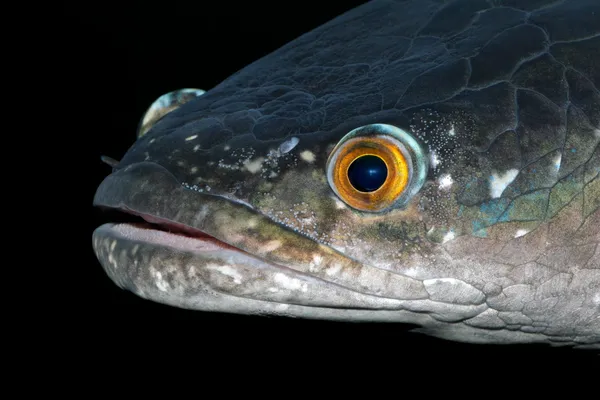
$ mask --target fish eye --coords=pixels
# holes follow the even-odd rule
[[[332,151],[327,162],[327,178],[334,193],[344,202],[351,207],[361,211],[378,212],[403,206],[415,194],[420,190],[426,178],[428,166],[422,147],[410,134],[394,126],[385,124],[373,124],[357,128],[345,135],[337,144]]]

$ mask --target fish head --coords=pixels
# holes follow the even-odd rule
[[[520,21],[515,9],[513,29],[493,37],[499,50],[511,44],[516,55],[509,69],[503,59],[492,65],[487,58],[499,55],[471,45],[467,55],[461,40],[416,33],[412,20],[384,11],[392,5],[375,2],[336,19],[236,73],[221,84],[164,116],[137,140],[96,191],[95,205],[139,215],[150,224],[106,224],[94,231],[93,246],[107,274],[122,287],[153,301],[197,310],[352,321],[404,322],[419,325],[424,333],[457,341],[491,343],[541,342],[593,346],[600,344],[600,152],[599,115],[590,104],[600,104],[589,75],[564,64],[576,62],[581,41],[550,43],[543,29]],[[425,21],[433,14],[417,2],[407,2],[403,11]],[[364,31],[375,24],[370,19],[379,21],[379,35]]]

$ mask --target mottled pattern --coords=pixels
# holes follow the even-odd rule
[[[143,245],[105,228],[95,233],[95,249],[111,278],[142,296],[178,306],[206,310],[349,320],[399,321],[420,324],[426,333],[455,340],[506,343],[537,341],[584,346],[600,346],[600,50],[600,3],[596,0],[452,0],[372,1],[341,16],[241,70],[216,87],[163,118],[125,154],[114,175],[99,188],[96,203],[116,207],[122,206],[200,229],[259,258],[254,269],[219,255],[221,269],[209,268],[206,257],[155,246],[143,253],[131,254],[131,247]],[[334,144],[353,128],[376,123],[392,124],[417,137],[431,161],[426,184],[405,206],[378,215],[349,209],[333,195],[325,174],[325,163]],[[274,277],[281,269],[305,280],[295,285]],[[202,273],[189,275],[190,257]]]

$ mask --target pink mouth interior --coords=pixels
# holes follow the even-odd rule
[[[240,252],[242,250],[223,242],[197,229],[175,222],[145,214],[138,213],[128,210],[121,210],[132,215],[136,215],[144,219],[148,223],[140,222],[128,222],[115,224],[113,228],[119,234],[129,239],[134,240],[162,245],[184,250],[201,251],[214,251],[226,249]]]

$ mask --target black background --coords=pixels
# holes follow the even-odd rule
[[[99,161],[102,154],[119,160],[134,141],[138,122],[148,106],[160,95],[178,88],[195,87],[208,90],[233,73],[291,40],[362,2],[346,1],[327,5],[323,2],[257,2],[250,4],[224,1],[215,3],[166,1],[161,3],[81,3],[70,5],[64,12],[73,28],[65,31],[65,40],[70,46],[68,73],[75,88],[70,104],[75,111],[79,138],[84,136],[84,144],[87,182],[83,199],[83,209],[91,214],[91,221],[76,242],[87,248],[85,263],[77,268],[77,298],[67,302],[72,318],[78,322],[83,349],[110,345],[110,354],[119,354],[130,360],[152,348],[152,343],[160,343],[160,351],[192,358],[199,356],[212,360],[249,360],[270,359],[275,366],[310,360],[332,360],[343,356],[359,365],[366,360],[368,365],[377,366],[383,361],[403,367],[421,361],[445,369],[453,367],[457,362],[467,360],[474,365],[483,365],[511,355],[540,362],[544,356],[555,361],[560,357],[582,356],[585,352],[537,345],[497,346],[454,343],[407,332],[411,326],[382,324],[359,324],[277,318],[262,318],[181,310],[147,301],[117,287],[105,275],[91,249],[91,234],[96,227],[115,218],[90,206],[96,187],[111,169]]]

